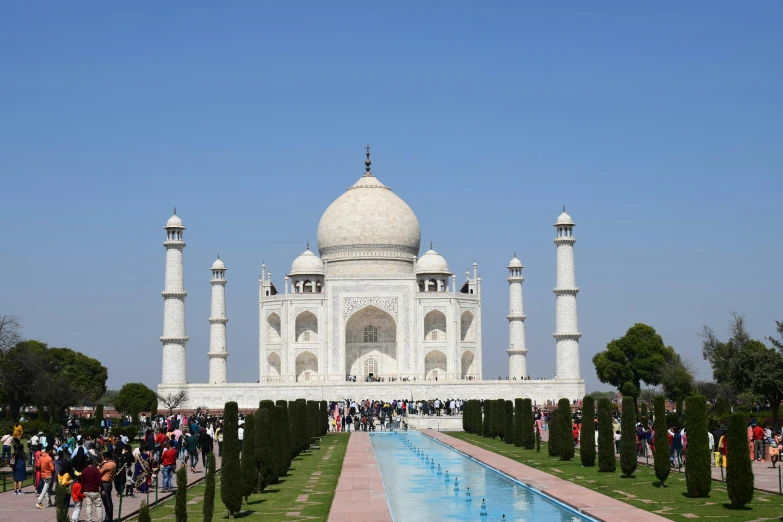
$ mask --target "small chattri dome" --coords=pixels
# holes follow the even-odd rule
[[[574,225],[574,223],[570,215],[566,213],[565,209],[565,205],[563,208],[563,212],[559,215],[555,224],[555,226],[562,225]]]
[[[450,274],[446,259],[431,248],[433,247],[430,243],[430,249],[421,256],[416,264],[416,273],[443,273]]]
[[[509,268],[523,268],[523,264],[522,263],[517,257],[516,253],[514,253],[514,257],[513,258],[509,263]]]
[[[310,250],[308,242],[307,250],[298,257],[293,262],[290,275],[299,275],[324,274],[324,265],[321,259]]]
[[[181,219],[177,216],[175,211],[175,214],[167,220],[166,228],[181,228],[183,227],[183,223]]]
[[[222,260],[218,256],[217,260],[214,262],[211,268],[213,270],[223,270],[225,269],[225,265]]]

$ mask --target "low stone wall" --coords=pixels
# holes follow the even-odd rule
[[[530,380],[526,381],[417,381],[385,383],[373,383],[325,382],[314,384],[292,383],[251,383],[159,385],[158,393],[163,396],[183,390],[188,391],[188,402],[182,409],[194,409],[201,406],[210,409],[222,409],[227,401],[236,401],[240,408],[255,408],[260,400],[293,400],[297,399],[337,401],[346,399],[359,400],[380,400],[463,399],[501,399],[530,398],[538,405],[546,404],[547,400],[556,401],[563,397],[574,400],[583,398],[585,393],[584,380]]]

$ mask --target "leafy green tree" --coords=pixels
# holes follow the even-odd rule
[[[290,422],[288,410],[288,402],[284,400],[276,400],[276,405],[282,408],[280,427],[281,433],[280,446],[281,444],[281,453],[285,456],[282,467],[284,471],[287,471],[290,467],[291,462],[293,458],[290,441],[291,440],[290,429]],[[319,404],[319,412],[322,405],[325,401]]]
[[[524,422],[523,417],[525,416],[523,399],[517,397],[514,402],[515,406],[514,410],[513,425],[513,442],[516,447],[523,447],[524,431]]]
[[[493,413],[493,426],[494,434],[500,438],[502,441],[504,437],[505,411],[505,399],[496,399],[492,409]]]
[[[559,448],[562,438],[560,434],[561,429],[561,425],[558,421],[558,416],[559,412],[558,409],[554,409],[550,412],[549,419],[549,430],[548,453],[549,456],[559,456],[560,452]]]
[[[505,411],[504,434],[504,442],[507,444],[514,444],[514,403],[510,400],[505,400]]]
[[[595,439],[595,407],[594,398],[590,396],[586,396],[583,400],[582,413],[582,427],[580,437],[580,458],[581,462],[584,467],[594,467],[596,458]]]
[[[138,522],[151,522],[151,518],[148,506],[146,502],[142,501],[140,507],[138,518]],[[205,518],[204,522],[208,522]]]
[[[654,467],[656,476],[660,482],[660,486],[663,487],[670,472],[670,450],[667,433],[665,398],[662,396],[657,396],[654,401]]]
[[[694,382],[694,391],[698,394],[704,396],[708,403],[714,404],[722,394],[721,385],[713,381],[708,381],[700,380]]]
[[[525,449],[532,450],[535,446],[534,422],[532,410],[532,402],[530,398],[524,398],[522,401],[522,445]]]
[[[754,493],[754,474],[748,452],[747,427],[744,414],[740,413],[733,413],[729,419],[727,460],[726,469],[726,483],[729,499],[734,506],[744,506],[752,501]]]
[[[704,326],[701,334],[702,340],[702,353],[704,360],[709,361],[713,371],[713,379],[720,384],[726,383],[731,385],[731,368],[735,355],[743,350],[746,344],[752,340],[745,327],[745,317],[733,311],[729,326],[729,339],[725,342],[721,341],[710,327]],[[736,393],[741,390],[735,389]]]
[[[688,435],[687,459],[685,465],[686,484],[689,496],[699,498],[709,496],[712,481],[711,472],[711,462],[712,450],[709,445],[708,422],[706,400],[703,396],[691,396],[686,399],[686,431]]]
[[[233,518],[241,509],[243,488],[238,435],[238,404],[232,401],[226,403],[224,408],[223,431],[223,449],[221,479],[221,498],[228,511],[229,518]]]
[[[607,346],[606,350],[598,353],[592,358],[599,380],[617,387],[623,395],[632,397],[636,400],[640,393],[642,381],[649,385],[655,386],[660,384],[667,361],[674,357],[674,352],[670,347],[666,347],[660,335],[651,327],[645,324],[637,323],[629,329],[623,337],[611,341]]]
[[[255,417],[252,413],[245,416],[243,444],[241,454],[241,466],[242,484],[243,488],[242,495],[247,503],[249,496],[257,491],[258,485],[258,472],[256,464],[256,450],[255,446],[257,439],[256,432]]]
[[[731,372],[731,381],[737,389],[749,390],[760,396],[769,403],[772,415],[773,430],[777,431],[779,424],[779,414],[780,406],[783,396],[783,354],[777,350],[768,348],[758,341],[749,341],[743,350],[735,354]]]
[[[62,374],[72,383],[74,387],[82,392],[85,400],[96,401],[106,393],[106,382],[108,378],[108,370],[101,362],[82,353],[68,348],[49,348],[48,352],[53,363],[52,373]]]
[[[572,414],[570,401],[566,398],[560,398],[558,405],[558,421],[561,425],[560,430],[560,441],[558,444],[558,449],[561,461],[569,461],[573,459],[575,452],[575,448],[572,427]]]
[[[599,472],[615,472],[616,468],[615,449],[613,437],[611,410],[610,402],[605,398],[601,398],[598,403],[598,454]]]
[[[126,383],[120,390],[115,401],[115,409],[120,412],[129,414],[135,409],[136,412],[150,412],[157,407],[157,394],[147,386],[141,383]]]
[[[98,404],[96,405],[95,414],[95,424],[94,424],[96,429],[100,429],[101,427],[101,423],[104,417],[104,408],[103,404]]]
[[[177,487],[175,495],[175,516],[176,522],[187,522],[188,518],[187,507],[187,469],[185,466],[181,466],[176,473],[176,487]]]
[[[18,419],[21,407],[32,403],[37,381],[42,374],[46,374],[48,370],[46,353],[48,348],[46,344],[36,341],[24,341],[18,343],[0,355],[0,391],[10,408],[11,418]]]
[[[491,400],[485,399],[483,409],[482,432],[484,437],[494,438],[492,434],[492,411],[493,401]]]
[[[695,386],[694,373],[691,363],[681,358],[679,354],[674,353],[673,349],[669,347],[674,355],[671,359],[667,360],[665,366],[661,382],[666,397],[678,403],[680,403],[693,392]]]
[[[624,396],[622,406],[620,452],[621,470],[626,477],[632,477],[637,467],[637,457],[636,434],[635,423],[636,425],[636,411],[633,398]]]
[[[205,489],[202,513],[202,522],[212,522],[214,511],[215,485],[215,474],[216,470],[215,465],[215,458],[213,452],[207,455],[208,462],[207,469],[207,474],[205,478]]]
[[[263,408],[258,411],[257,441],[256,450],[256,458],[259,481],[258,491],[262,492],[266,485],[276,482],[277,478],[272,459],[271,435],[272,427],[269,409]]]

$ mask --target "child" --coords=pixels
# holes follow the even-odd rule
[[[133,471],[129,469],[127,473],[125,484],[125,497],[134,497],[133,489],[134,491],[135,482],[133,476]]]
[[[83,506],[84,495],[82,491],[82,486],[80,482],[80,476],[77,475],[74,479],[73,483],[71,487],[71,491],[72,499],[74,503],[74,511],[71,517],[72,522],[78,522],[82,504]]]

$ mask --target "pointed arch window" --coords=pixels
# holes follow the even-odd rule
[[[364,328],[363,333],[363,339],[365,343],[372,342],[378,342],[378,330],[376,326],[369,325]]]

